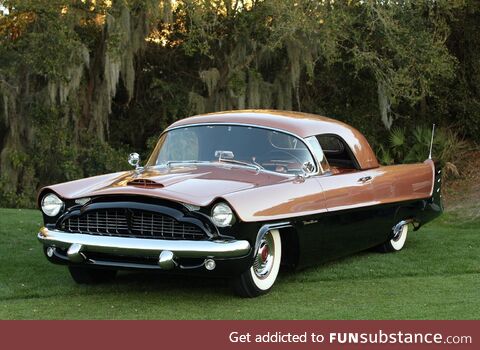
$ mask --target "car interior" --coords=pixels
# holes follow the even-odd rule
[[[321,146],[325,156],[330,166],[330,169],[333,175],[337,174],[348,173],[356,171],[360,168],[349,147],[346,145],[345,141],[336,135],[325,134],[323,135],[318,135],[317,139]]]

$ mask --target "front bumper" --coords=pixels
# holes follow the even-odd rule
[[[89,254],[106,254],[117,257],[131,257],[149,259],[155,258],[160,269],[171,269],[178,265],[176,260],[183,259],[230,259],[246,257],[250,252],[250,243],[245,240],[203,240],[199,241],[189,240],[172,240],[137,238],[105,236],[100,236],[85,234],[68,233],[58,230],[51,230],[43,227],[38,234],[39,241],[54,254],[56,248],[65,250],[67,262],[74,263],[86,263],[104,265],[96,259],[89,258]],[[122,266],[120,262],[107,264],[113,266]]]

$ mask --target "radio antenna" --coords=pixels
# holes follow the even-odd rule
[[[435,124],[433,124],[431,138],[430,148],[429,155],[428,159],[432,159],[432,153],[433,143],[435,128]]]

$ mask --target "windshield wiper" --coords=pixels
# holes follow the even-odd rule
[[[176,161],[174,160],[170,160],[172,161],[167,161],[156,165],[157,167],[160,166],[168,167],[172,164],[177,164],[175,163],[182,164],[194,164],[205,163],[209,163],[209,161],[191,160],[180,160]]]
[[[168,167],[173,164],[204,164],[208,163],[212,164],[213,162],[212,161],[190,160],[180,160],[176,161],[169,161],[155,165],[157,166],[161,166]],[[264,169],[261,165],[232,159],[228,159],[222,158],[217,161],[220,162],[231,163],[246,166],[260,170]]]
[[[235,164],[242,165],[255,168],[255,169],[260,170],[264,169],[262,166],[257,164],[246,162],[233,159],[229,159],[221,158],[217,161],[222,162],[231,163]]]

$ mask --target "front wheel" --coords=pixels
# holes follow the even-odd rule
[[[243,297],[255,297],[267,293],[272,287],[278,275],[280,266],[282,250],[280,234],[278,230],[271,230],[265,234],[260,243],[256,252],[254,261],[252,265],[249,269],[233,280],[233,287],[236,293]]]
[[[69,271],[72,278],[76,283],[81,284],[94,284],[108,282],[113,280],[117,274],[117,270],[101,269],[97,269],[80,266],[68,266]]]
[[[391,239],[383,244],[379,247],[381,252],[393,252],[400,251],[404,246],[407,238],[408,232],[408,224],[405,224],[401,229],[400,234],[396,237]]]

